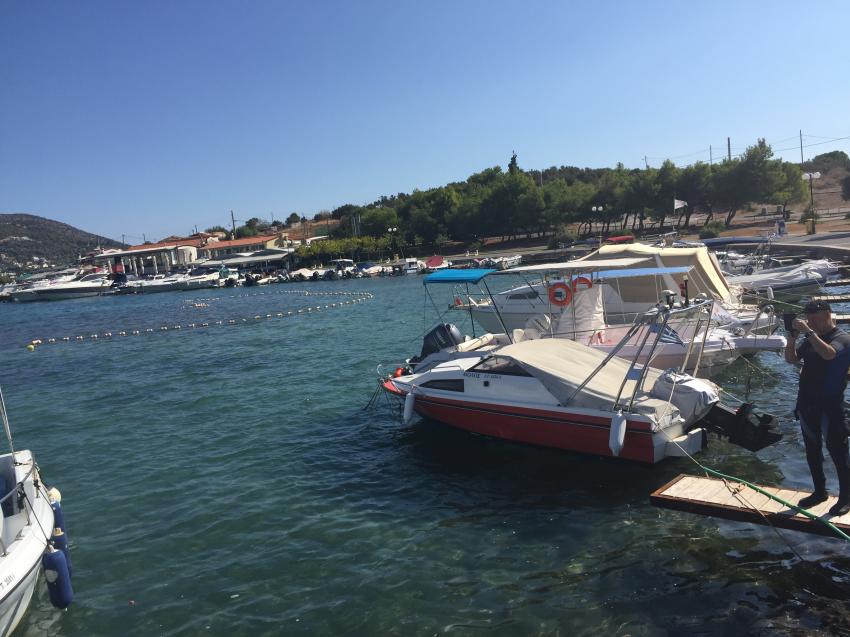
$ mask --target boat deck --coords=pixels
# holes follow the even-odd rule
[[[741,483],[706,477],[681,474],[651,494],[650,501],[654,506],[712,517],[764,525],[821,535],[835,536],[835,532],[821,522],[811,519]],[[850,514],[832,517],[827,512],[837,499],[831,495],[826,501],[809,510],[814,514],[820,516],[845,532],[850,533]],[[791,503],[796,503],[811,492],[791,489],[758,485],[761,489]]]

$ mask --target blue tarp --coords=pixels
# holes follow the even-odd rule
[[[423,284],[434,283],[471,283],[476,284],[482,279],[488,275],[498,271],[495,269],[442,269],[427,275],[424,279]]]
[[[602,279],[624,278],[644,276],[656,276],[668,274],[687,274],[692,268],[689,266],[679,266],[677,267],[670,267],[636,268],[613,270],[606,270],[595,273],[596,277]],[[591,275],[586,274],[581,276],[590,277]]]

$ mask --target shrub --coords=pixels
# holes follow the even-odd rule
[[[563,248],[573,243],[577,238],[577,233],[573,226],[559,226],[554,235],[549,240],[547,247],[549,249],[556,249]]]
[[[712,221],[705,225],[699,232],[699,238],[704,239],[717,237],[722,231],[726,229],[724,224],[719,221]]]
[[[820,216],[814,211],[810,208],[807,208],[803,213],[799,219],[799,223],[804,223],[812,218],[816,221],[820,220]]]

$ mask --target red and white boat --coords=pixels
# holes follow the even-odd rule
[[[508,440],[604,456],[610,456],[646,463],[655,463],[667,457],[697,453],[706,445],[708,431],[716,432],[749,449],[757,450],[780,439],[770,415],[755,416],[749,403],[734,411],[719,402],[717,387],[713,383],[672,370],[663,371],[617,357],[618,347],[606,353],[569,339],[547,338],[504,343],[492,335],[465,342],[453,325],[440,325],[425,337],[422,353],[381,380],[384,391],[404,400],[404,420],[409,421],[415,413],[439,422],[475,433]],[[711,301],[684,309],[655,308],[644,316],[643,324],[657,327],[654,339],[645,339],[644,344],[650,351],[657,347],[672,314],[687,312],[710,312]],[[634,335],[628,334],[619,345],[625,345]]]

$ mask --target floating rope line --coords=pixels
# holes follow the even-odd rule
[[[162,325],[156,328],[151,327],[116,331],[108,331],[83,335],[55,337],[31,340],[25,347],[30,351],[34,351],[36,347],[45,344],[57,344],[75,342],[95,342],[99,340],[113,340],[117,338],[146,335],[174,331],[200,329],[216,326],[229,326],[245,324],[255,324],[261,321],[266,321],[291,317],[334,309],[340,309],[346,306],[363,303],[374,298],[373,293],[363,292],[340,294],[353,297],[346,300],[322,305],[309,306],[291,310],[270,312],[244,317],[178,324]],[[309,292],[304,296],[333,296],[333,293],[315,293]],[[202,299],[196,299],[192,302],[202,302]]]
[[[294,294],[304,296],[337,296],[364,297],[370,298],[374,295],[370,292],[359,291],[355,292],[340,291],[336,292],[318,292],[303,289],[301,290],[282,290],[264,291],[212,297],[201,298],[185,299],[185,303],[217,301],[242,298],[262,296],[268,296],[284,294]]]

